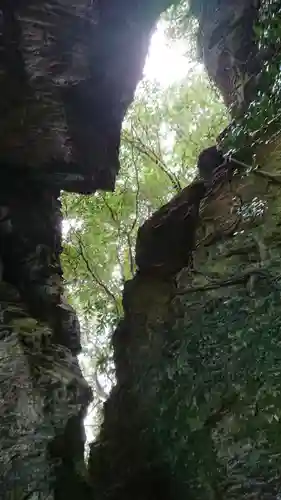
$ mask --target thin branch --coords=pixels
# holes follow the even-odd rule
[[[106,199],[106,195],[103,194],[102,197],[105,205],[110,213],[111,217],[117,228],[118,234],[118,239],[120,242],[121,236],[120,238],[121,232],[121,228],[120,223],[116,214]],[[122,282],[124,286],[126,280],[125,277],[124,272],[124,268],[119,254],[120,248],[118,244],[117,249],[117,259],[119,266],[122,278]]]
[[[216,232],[211,234],[198,242],[196,246],[196,249],[201,247],[203,246],[207,247],[219,241],[223,238],[227,236],[230,236],[234,234],[238,228],[242,218],[239,216],[237,219],[224,230],[221,229],[216,231]]]
[[[138,136],[137,139],[144,151],[144,154],[147,154],[150,159],[155,162],[155,163],[165,175],[169,178],[173,185],[176,192],[180,192],[182,189],[180,182],[177,176],[171,172],[169,170],[167,166],[161,157],[158,156],[152,148],[147,148],[147,147],[142,141]]]
[[[87,270],[96,283],[102,288],[109,298],[113,301],[117,315],[118,317],[120,313],[117,300],[115,296],[107,286],[99,277],[94,271],[91,267],[87,258],[84,251],[84,247],[82,242],[80,236],[77,235],[77,238],[81,257],[85,265]]]
[[[64,254],[67,258],[68,263],[72,270],[73,275],[77,275],[78,264],[78,260],[70,257],[69,246],[67,243],[64,243],[63,246]],[[77,232],[75,232],[75,236],[77,237]],[[67,283],[66,279],[65,282],[66,283]]]
[[[276,184],[280,185],[281,183],[281,174],[279,173],[274,174],[263,170],[258,169],[253,171],[254,174],[267,179]]]
[[[110,214],[113,221],[116,225],[118,233],[118,239],[120,242],[121,236],[121,226],[117,216],[113,209],[110,205],[106,199],[106,196],[103,194],[102,196],[104,203]],[[117,251],[117,258],[122,278],[122,284],[124,285],[126,280],[124,272],[124,267],[121,260],[119,252],[120,252],[120,247],[118,244]]]
[[[130,144],[132,157],[135,171],[135,175],[137,188],[135,200],[135,215],[134,220],[131,226],[127,232],[127,239],[129,255],[131,276],[135,275],[134,274],[134,261],[132,249],[132,244],[131,237],[134,230],[136,226],[139,216],[139,203],[140,189],[140,185],[138,171],[134,155],[134,149],[132,144]]]
[[[136,193],[135,210],[135,214],[133,222],[130,228],[126,231],[124,231],[128,247],[130,266],[130,271],[133,277],[134,271],[134,261],[132,249],[132,244],[131,237],[132,233],[136,226],[138,220],[139,206],[140,184],[139,180],[138,171],[134,157],[134,151],[133,146],[134,145],[130,144],[132,157],[135,170],[137,190]],[[120,239],[121,231],[121,226],[117,216],[110,205],[106,199],[104,195],[103,197],[104,202],[110,213],[113,220],[117,227],[118,231],[118,236]],[[123,284],[125,283],[125,278],[122,264],[118,253],[118,260],[121,271],[122,272]]]
[[[128,134],[123,137],[128,143],[133,145],[140,153],[148,157],[152,162],[156,164],[160,169],[169,179],[173,187],[178,194],[182,189],[180,183],[177,177],[172,173],[168,169],[164,162],[158,157],[154,151],[147,147],[142,141],[139,137],[134,138],[130,138]]]
[[[136,183],[137,187],[136,196],[135,217],[131,227],[129,231],[129,236],[130,236],[135,228],[138,219],[139,209],[139,203],[140,189],[140,185],[138,171],[134,157],[133,145],[131,144],[130,143],[134,167],[135,169]]]
[[[174,295],[185,295],[190,293],[213,290],[234,285],[238,284],[243,283],[249,279],[254,275],[269,279],[273,281],[267,272],[259,268],[253,268],[253,269],[241,274],[225,280],[215,281],[213,283],[195,287],[190,287],[177,291]]]
[[[97,394],[99,399],[103,402],[104,402],[108,399],[109,395],[102,386],[100,382],[99,381],[98,376],[97,369],[94,369],[93,375],[93,379]]]

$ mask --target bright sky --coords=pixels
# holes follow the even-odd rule
[[[187,49],[186,43],[182,40],[172,41],[172,42],[168,40],[165,34],[165,26],[162,21],[158,26],[154,34],[153,34],[147,59],[144,70],[144,77],[149,80],[156,80],[164,87],[168,86],[176,81],[184,78],[194,64],[190,62],[190,61],[186,55]]]

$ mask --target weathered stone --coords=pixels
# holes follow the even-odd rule
[[[1,465],[0,488],[3,500],[31,498],[36,499],[92,498],[92,488],[85,473],[83,421],[92,393],[81,372],[76,356],[81,349],[79,323],[75,312],[65,301],[60,255],[61,251],[61,217],[59,196],[61,189],[89,194],[98,189],[112,190],[119,167],[118,156],[122,121],[141,75],[151,33],[160,14],[172,2],[165,0],[155,2],[131,0],[79,0],[75,3],[65,0],[14,1],[1,3],[0,120],[0,293],[1,319],[0,358],[1,398],[4,402],[1,442]],[[23,440],[20,427],[15,425],[26,426]],[[10,388],[13,392],[13,401],[8,401]],[[18,382],[21,375],[25,384]]]
[[[255,40],[254,25],[258,18],[258,13],[260,4],[260,0],[240,0],[220,2],[216,0],[211,2],[200,2],[196,0],[190,4],[199,23],[198,36],[198,44],[204,64],[209,76],[223,96],[226,106],[231,109],[234,116],[247,106],[252,98],[255,87],[255,77],[260,71],[262,62],[256,57],[258,53],[258,46]],[[199,12],[195,8],[199,2],[202,8]]]
[[[33,174],[62,189],[90,194],[97,189],[113,190],[119,163],[118,157],[121,126],[126,111],[133,98],[136,86],[141,77],[151,33],[160,14],[172,2],[168,0],[157,1],[115,0],[90,2],[86,0],[74,2],[67,0],[38,1],[31,0],[24,2],[4,2],[1,7],[3,32],[0,43],[2,56],[1,60],[0,91],[2,97],[0,108],[0,160],[8,168],[34,169]]]

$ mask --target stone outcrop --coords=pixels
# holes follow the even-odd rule
[[[84,437],[83,419],[92,395],[79,367],[77,356],[81,350],[79,323],[75,313],[65,300],[60,255],[62,250],[60,190],[89,194],[98,189],[113,190],[119,167],[118,156],[122,121],[141,76],[151,34],[160,13],[169,6],[170,1],[104,0],[70,2],[66,0],[28,0],[24,2],[14,0],[1,2],[0,69],[0,157],[1,175],[0,198],[0,304],[1,310],[0,355],[1,441],[0,488],[2,500],[36,498],[60,499],[69,498],[91,498],[92,492],[84,461]]]
[[[176,498],[225,499],[276,498],[278,494],[281,443],[279,439],[280,349],[280,150],[280,132],[276,130],[276,140],[267,141],[255,150],[261,168],[251,170],[249,162],[223,165],[205,184],[194,182],[152,216],[139,230],[136,249],[138,271],[133,279],[125,284],[123,298],[124,316],[113,336],[117,383],[104,407],[104,421],[99,438],[91,447],[89,470],[97,497],[110,499],[167,500]],[[256,79],[263,68],[259,57],[250,78],[247,72],[257,53],[257,47],[253,35],[259,2],[242,0],[238,2],[190,2],[199,23],[199,38],[207,71],[220,91],[234,118],[238,117],[256,97]],[[218,140],[231,142],[229,127]]]
[[[260,0],[245,0],[221,2],[217,1],[205,2],[194,0],[190,4],[191,12],[195,13],[199,23],[198,34],[198,47],[205,67],[209,76],[220,92],[227,107],[232,110],[232,115],[236,115],[247,107],[251,101],[255,90],[256,76],[262,68],[262,62],[259,57],[258,45],[255,34],[254,26],[258,19]],[[197,12],[198,4],[202,6]]]
[[[269,175],[260,175],[258,170],[246,176],[242,167],[235,175],[225,165],[214,178],[208,189],[193,196],[198,180],[185,189],[186,219],[177,219],[177,237],[172,240],[171,230],[176,212],[182,209],[180,197],[175,198],[152,216],[150,223],[142,227],[137,252],[142,249],[151,259],[140,261],[136,277],[126,283],[123,296],[124,316],[113,336],[117,383],[104,407],[104,421],[99,438],[91,447],[89,471],[97,498],[152,500],[181,498],[232,499],[235,490],[235,498],[275,498],[280,485],[276,471],[280,465],[280,441],[276,441],[277,426],[271,424],[274,415],[279,415],[279,404],[274,391],[280,391],[280,383],[268,371],[279,374],[280,341],[280,233],[279,228],[281,217],[279,205],[280,183]],[[164,254],[153,236],[155,231],[171,244],[170,252]],[[187,251],[179,273],[178,256]],[[263,460],[251,461],[260,454],[266,458],[266,467]],[[272,172],[279,167],[271,160]],[[193,216],[199,206],[196,221]]]
[[[112,190],[119,167],[118,155],[122,122],[128,106],[132,100],[136,86],[141,77],[151,33],[159,16],[171,4],[169,0],[145,1],[130,0],[106,1],[100,0],[71,2],[67,0],[36,1],[29,0],[25,2],[18,1],[4,2],[1,8],[2,20],[1,49],[3,53],[1,60],[0,91],[1,95],[0,150],[0,160],[4,168],[21,169],[30,169],[40,178],[62,189],[84,193],[90,193],[98,189]]]

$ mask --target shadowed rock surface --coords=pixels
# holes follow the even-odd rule
[[[48,2],[40,0],[4,0],[0,6],[0,163],[1,175],[0,198],[0,309],[0,385],[1,413],[0,496],[5,500],[92,498],[92,491],[84,460],[84,437],[83,419],[92,395],[79,367],[77,355],[81,350],[79,322],[74,310],[66,302],[60,258],[62,247],[60,189],[89,194],[98,189],[113,190],[119,163],[118,157],[122,122],[141,76],[152,31],[162,11],[169,7],[170,1],[130,0],[52,0]]]
[[[0,67],[0,91],[2,97],[0,107],[0,161],[3,170],[7,162],[10,168],[33,168],[38,176],[63,189],[86,193],[90,193],[98,189],[113,190],[119,163],[118,157],[121,125],[128,106],[132,101],[136,86],[141,77],[151,33],[159,16],[170,4],[169,0],[156,1],[144,0],[88,0],[73,2],[65,0],[52,0],[48,2],[41,0],[15,0],[2,2],[0,9],[2,30],[0,41],[1,52]]]

